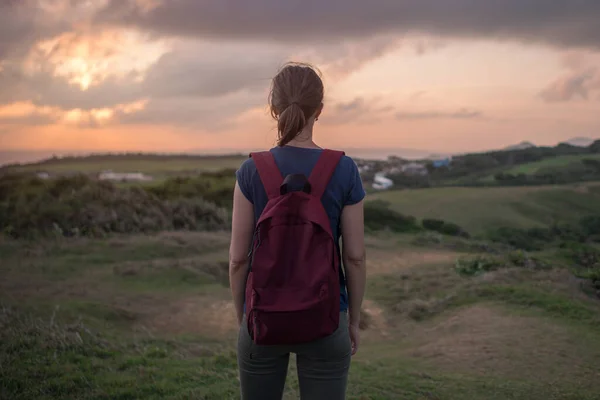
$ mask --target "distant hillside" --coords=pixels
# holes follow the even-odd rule
[[[39,162],[21,165],[17,164],[0,167],[0,171],[27,172],[45,172],[51,175],[68,175],[74,173],[96,174],[102,171],[110,170],[114,172],[127,173],[141,172],[159,178],[167,176],[193,174],[200,172],[212,171],[237,168],[249,156],[240,154],[220,155],[167,154],[132,153],[125,153],[121,154],[97,154],[82,156],[70,156],[49,158]]]
[[[506,147],[502,150],[506,151],[517,150],[521,150],[536,147],[534,144],[528,141],[524,141],[517,144]]]
[[[585,147],[587,147],[594,143],[594,139],[593,139],[586,137],[575,137],[563,142],[563,143],[568,144],[572,146]]]

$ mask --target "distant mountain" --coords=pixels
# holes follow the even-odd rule
[[[574,146],[583,147],[587,147],[591,145],[594,141],[595,140],[590,138],[584,137],[575,137],[561,143],[563,143],[568,144]]]
[[[537,146],[528,141],[524,141],[517,144],[506,147],[503,149],[501,150],[508,151],[515,150],[519,150],[531,148],[535,147]]]

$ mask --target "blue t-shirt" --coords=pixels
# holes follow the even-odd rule
[[[365,193],[357,166],[350,157],[343,156],[338,164],[322,198],[323,205],[329,217],[333,236],[339,256],[340,252],[340,238],[341,234],[340,225],[341,213],[344,206],[358,203],[365,197]],[[288,146],[274,148],[270,150],[283,177],[292,174],[303,174],[308,178],[323,150]],[[254,161],[250,158],[244,162],[236,173],[236,177],[241,190],[245,196],[254,206],[255,223],[257,222],[268,201],[268,197],[258,174]],[[340,285],[341,289],[340,306],[341,311],[346,311],[348,307],[348,302],[343,265],[340,269]]]

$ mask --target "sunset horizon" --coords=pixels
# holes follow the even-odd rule
[[[214,5],[186,0],[167,2],[158,0],[98,1],[30,0],[1,3],[0,11],[0,151],[76,153],[95,152],[186,152],[229,153],[272,147],[276,139],[276,124],[268,114],[267,101],[270,80],[286,61],[309,62],[321,70],[325,86],[324,112],[315,127],[315,139],[320,146],[376,153],[380,151],[451,154],[499,149],[525,141],[547,147],[577,137],[600,139],[600,119],[596,117],[600,99],[600,31],[597,22],[600,4],[588,1],[571,8],[566,1],[550,5],[542,1],[474,5],[464,0],[442,2],[431,0],[419,3],[376,1],[367,7],[359,2],[306,3],[261,1],[251,6],[243,2],[231,1]]]

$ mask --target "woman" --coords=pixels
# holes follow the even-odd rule
[[[336,158],[327,181],[323,180],[327,172],[322,161],[329,155],[341,154],[320,148],[313,140],[313,127],[323,109],[323,83],[316,71],[306,64],[288,64],[274,77],[269,98],[271,113],[278,125],[278,145],[266,154],[280,174],[266,175],[259,158],[254,156],[245,161],[237,172],[234,193],[229,275],[234,304],[240,326],[237,349],[242,399],[278,400],[282,398],[290,353],[296,353],[298,375],[301,398],[313,400],[324,399],[330,400],[345,399],[347,379],[351,358],[358,350],[360,341],[359,332],[360,312],[366,281],[365,264],[363,201],[365,194],[357,167],[351,158],[344,156]],[[270,249],[267,258],[277,252],[284,258],[289,252],[315,250],[290,259],[285,265],[275,262],[270,276],[287,269],[286,276],[300,276],[296,282],[310,282],[312,272],[299,275],[318,264],[332,263],[327,253],[315,261],[318,247],[327,245],[327,238],[331,237],[333,260],[335,281],[312,298],[306,300],[313,304],[322,300],[334,304],[335,316],[318,321],[317,315],[300,311],[287,320],[288,325],[277,322],[258,322],[255,315],[250,319],[246,314],[260,309],[253,301],[259,301],[258,293],[269,293],[274,278],[265,279],[260,289],[250,276],[264,266],[265,250],[256,243],[264,233],[257,233],[265,207],[273,215],[279,204],[286,201],[300,208],[309,203],[317,216],[322,208],[326,226],[320,228],[317,224],[296,224],[294,229],[312,229],[314,233],[292,240],[295,231],[279,231],[278,237],[271,237],[271,245],[277,240],[289,249]],[[281,185],[281,194],[262,183],[273,178]],[[288,193],[295,179],[302,180],[296,190]],[[300,257],[314,257],[310,263],[295,262]],[[320,193],[315,179],[325,182]],[[278,329],[286,335],[268,337]],[[318,192],[318,205],[311,203]],[[297,240],[308,240],[306,245],[297,244]],[[274,321],[286,313],[275,313]],[[302,321],[302,315],[316,316]],[[317,339],[301,342],[300,337]],[[300,300],[288,294],[291,302]],[[279,220],[289,222],[289,215]],[[340,257],[343,267],[338,268]],[[296,285],[295,290],[304,290]],[[272,224],[271,235],[275,232]],[[305,213],[299,209],[295,213]]]

